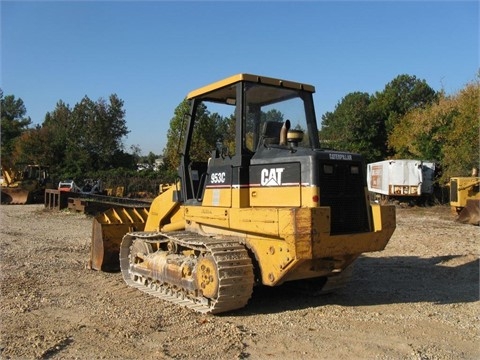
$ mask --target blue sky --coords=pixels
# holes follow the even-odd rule
[[[334,110],[338,102],[351,91],[375,93],[400,74],[409,74],[425,80],[432,88],[453,94],[475,78],[479,68],[479,5],[478,1],[260,1],[142,1],[9,1],[1,0],[1,72],[0,85],[5,95],[12,95],[23,100],[29,116],[35,124],[41,124],[47,112],[54,110],[60,99],[72,107],[85,96],[95,101],[115,93],[123,100],[129,134],[124,141],[127,152],[131,145],[139,145],[145,155],[150,151],[161,155],[166,143],[166,133],[175,109],[190,91],[217,80],[242,72],[250,73],[307,83],[316,86],[315,104],[319,126],[322,114]]]

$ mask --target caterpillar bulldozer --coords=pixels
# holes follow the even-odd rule
[[[450,203],[452,211],[457,216],[456,221],[463,223],[475,225],[480,225],[480,177],[478,177],[478,168],[473,168],[471,176],[467,177],[452,177],[450,180]]]
[[[12,167],[6,165],[2,165],[2,174],[3,182],[1,185],[1,204],[26,204],[43,202],[44,198],[44,192],[46,188],[53,188],[53,185],[50,180],[47,166],[26,164],[17,164]]]
[[[216,314],[246,307],[255,285],[274,286],[297,280],[319,281],[327,291],[346,282],[353,263],[363,253],[383,250],[394,232],[396,223],[394,206],[369,203],[364,160],[359,154],[320,149],[313,99],[315,89],[312,85],[249,74],[238,74],[190,92],[187,97],[190,102],[190,112],[186,114],[177,183],[152,201],[150,208],[134,211],[110,210],[94,218],[90,268],[98,270],[120,269],[126,283],[147,293],[200,312]],[[229,125],[223,132],[224,136],[209,145],[196,134],[207,126],[205,109],[216,115],[226,116]]]

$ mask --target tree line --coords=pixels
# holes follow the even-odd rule
[[[23,100],[12,95],[3,96],[3,91],[0,90],[1,112],[1,142],[2,166],[13,167],[19,164],[39,164],[49,166],[51,178],[55,181],[73,179],[80,185],[87,178],[104,180],[105,186],[121,186],[139,191],[139,187],[147,185],[153,193],[158,186],[158,174],[148,171],[137,173],[136,168],[138,162],[153,163],[156,157],[153,153],[141,158],[139,147],[132,147],[131,152],[126,151],[122,140],[129,132],[125,117],[124,102],[115,94],[110,95],[108,100],[101,98],[94,102],[87,95],[72,107],[60,100],[52,111],[46,113],[43,124],[32,126],[31,118],[26,116],[26,107]]]
[[[388,159],[414,159],[435,161],[440,171],[438,180],[441,186],[448,182],[451,176],[469,176],[473,167],[479,167],[480,145],[479,141],[480,127],[480,93],[479,78],[467,84],[459,91],[451,96],[442,91],[436,92],[425,81],[409,75],[400,75],[387,84],[383,90],[374,94],[355,92],[348,94],[339,102],[333,112],[328,112],[322,116],[322,127],[319,134],[324,146],[361,153],[368,163]]]
[[[467,176],[474,166],[478,167],[480,151],[479,137],[480,101],[479,77],[451,96],[442,91],[436,92],[425,81],[410,75],[399,75],[386,85],[383,90],[372,94],[360,91],[349,93],[339,101],[334,110],[322,115],[319,133],[321,147],[354,152],[362,154],[368,163],[392,158],[401,159],[410,158],[435,161],[442,170],[439,180],[442,185],[452,176]],[[136,163],[141,162],[153,162],[157,155],[151,153],[141,159],[139,146],[134,146],[128,151],[124,148],[123,139],[129,132],[125,117],[124,102],[115,94],[94,101],[86,96],[72,107],[60,100],[52,111],[47,113],[42,124],[33,126],[22,100],[12,95],[5,95],[0,89],[1,113],[1,141],[2,165],[12,165],[16,163],[36,163],[50,166],[52,174],[58,179],[113,178],[146,177],[157,183],[174,181],[179,159],[179,145],[185,125],[184,114],[188,113],[189,102],[185,99],[175,108],[167,135],[167,143],[163,152],[164,166],[158,171],[136,172]],[[206,156],[205,150],[221,136],[225,144],[233,143],[234,139],[227,138],[233,134],[234,118],[212,113],[205,107],[200,107],[200,132],[196,134],[192,145],[199,157]]]

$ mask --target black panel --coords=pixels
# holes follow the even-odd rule
[[[209,166],[208,177],[206,183],[208,187],[215,186],[226,186],[224,185],[232,186],[232,166],[228,165],[224,165],[222,166]]]
[[[321,161],[319,165],[320,191],[320,206],[329,206],[331,209],[331,235],[364,232],[369,231],[369,225],[367,209],[366,198],[364,191],[365,181],[364,169],[361,162],[343,161]]]
[[[250,167],[250,185],[271,186],[291,186],[300,185],[301,179],[300,164],[296,162],[297,163],[278,163],[267,165],[254,165]]]
[[[450,183],[450,201],[455,202],[459,201],[458,200],[458,184],[457,180],[453,179],[452,179]]]

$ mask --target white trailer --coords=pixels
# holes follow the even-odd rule
[[[435,163],[430,161],[414,160],[388,160],[367,164],[367,183],[369,191],[387,197],[418,197],[433,193],[433,188],[435,168]]]

